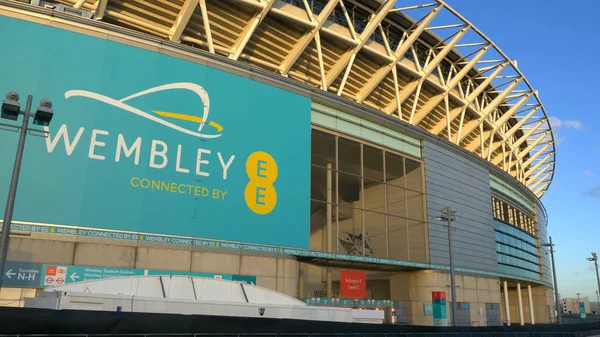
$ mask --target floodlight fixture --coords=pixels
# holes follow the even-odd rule
[[[45,126],[49,125],[50,121],[51,121],[53,116],[52,103],[49,99],[42,99],[39,106],[36,111],[33,123],[37,125],[41,125]]]
[[[17,92],[11,91],[6,94],[6,98],[3,100],[0,113],[0,117],[14,121],[18,119],[20,112],[19,96]]]

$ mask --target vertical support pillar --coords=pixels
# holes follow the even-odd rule
[[[517,289],[518,305],[519,321],[520,325],[524,325],[523,310],[522,300],[521,291],[521,284],[519,283],[517,283]]]
[[[332,164],[328,162],[327,167],[327,189],[326,196],[327,200],[326,209],[326,237],[327,243],[326,248],[327,252],[332,252],[332,202],[333,198],[332,194]],[[331,268],[327,268],[326,276],[327,296],[332,299],[332,272]]]
[[[508,294],[508,290],[507,281],[504,281],[503,283],[505,304],[506,320],[506,325],[509,326],[511,325],[510,310],[509,299]]]
[[[529,285],[527,286],[528,292],[529,308],[530,314],[530,320],[532,325],[535,324],[534,313],[534,309],[533,305],[532,294],[531,285]]]
[[[305,282],[305,275],[304,264],[300,262],[299,261],[298,290],[298,297],[301,299],[306,298],[304,286]]]

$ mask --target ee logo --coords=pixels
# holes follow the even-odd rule
[[[275,187],[273,185],[277,178],[278,174],[278,169],[277,164],[273,157],[267,153],[262,151],[258,151],[251,154],[246,161],[246,171],[247,175],[250,180],[245,189],[245,198],[247,206],[254,212],[261,215],[268,214],[275,208],[277,201],[277,195]]]

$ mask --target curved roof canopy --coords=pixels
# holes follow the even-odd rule
[[[537,93],[517,67],[517,62],[508,58],[496,45],[461,15],[441,0],[122,0],[55,0],[70,5],[83,2],[83,8],[93,12],[96,19],[202,49],[235,60],[239,60],[351,100],[422,128],[483,158],[507,172],[539,197],[545,193],[552,181],[555,163],[555,143],[550,123]],[[415,4],[405,6],[410,1]]]

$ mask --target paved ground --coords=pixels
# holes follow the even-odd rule
[[[582,323],[581,319],[579,315],[563,315],[562,318],[563,323],[568,323],[572,324],[577,323]],[[586,321],[589,322],[600,321],[600,315],[596,314],[598,315],[586,315]]]

